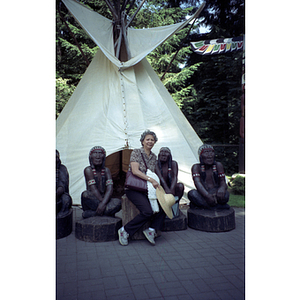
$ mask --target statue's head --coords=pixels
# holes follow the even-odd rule
[[[158,164],[161,174],[163,174],[162,168],[162,164],[167,163],[168,163],[168,174],[167,176],[168,180],[168,184],[171,184],[172,180],[171,172],[172,170],[172,159],[171,150],[167,147],[162,147],[159,152],[158,159]]]
[[[60,155],[58,150],[56,150],[56,169],[59,169],[61,164]]]
[[[172,162],[171,150],[167,147],[162,147],[159,152],[158,156],[158,160],[162,162],[167,162],[171,160]]]
[[[92,168],[93,170],[96,166],[100,166],[102,168],[104,168],[105,164],[106,154],[106,152],[104,148],[100,146],[96,146],[92,148],[89,153],[89,161],[90,165]]]
[[[143,143],[147,135],[152,135],[154,139],[155,143],[154,141],[155,144],[158,140],[157,136],[156,135],[153,131],[147,130],[143,132],[141,136],[140,141],[142,145],[143,146],[144,146]]]
[[[215,154],[214,149],[211,145],[203,144],[203,145],[199,147],[198,151],[199,159],[201,164],[209,165],[213,165],[215,162]]]

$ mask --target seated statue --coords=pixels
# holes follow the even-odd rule
[[[56,149],[56,213],[58,217],[63,217],[67,215],[72,205],[72,200],[69,194],[69,175],[66,167],[62,164],[61,165],[60,155],[58,151]]]
[[[183,195],[184,191],[184,185],[178,182],[178,165],[176,161],[172,160],[171,150],[167,147],[162,147],[159,152],[158,159],[156,165],[155,171],[159,178],[161,186],[162,186],[167,194],[172,194],[175,198],[175,203],[172,207],[173,214],[174,218],[179,216],[180,212],[179,211],[179,202]]]
[[[214,150],[212,146],[204,144],[205,145],[200,146],[198,152],[200,163],[194,164],[192,167],[192,174],[194,183],[196,188],[188,192],[188,197],[190,201],[190,208],[195,208],[210,209],[214,210],[219,209],[229,209],[230,207],[227,203],[229,199],[229,193],[227,190],[227,185],[225,179],[225,175],[223,165],[219,162],[215,162],[215,155]]]
[[[86,218],[94,216],[114,216],[117,212],[121,210],[121,199],[116,198],[112,198],[113,190],[113,182],[110,170],[105,167],[106,152],[105,149],[99,146],[95,146],[90,150],[89,157],[90,166],[89,166],[84,169],[84,173],[86,185],[86,189],[81,195],[81,203],[83,211],[82,217]]]

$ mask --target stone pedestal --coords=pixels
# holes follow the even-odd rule
[[[179,216],[173,219],[165,218],[162,231],[175,231],[186,230],[187,228],[187,218],[180,210],[179,212]]]
[[[209,210],[203,209],[193,209],[189,208],[187,212],[188,220],[188,226],[194,229],[210,232],[222,232],[229,231],[235,228],[235,212],[231,206],[230,209],[226,209],[218,211]]]
[[[127,224],[130,221],[137,215],[140,213],[139,211],[133,203],[128,199],[126,195],[123,195],[122,198],[122,216],[123,226]],[[137,231],[131,238],[131,240],[139,240],[146,239],[146,238],[143,233],[143,229],[144,230],[150,227],[150,222],[148,222]],[[161,236],[161,232],[159,231],[155,234],[157,234],[157,237]]]
[[[102,216],[95,216],[90,218],[78,220],[75,224],[75,236],[80,240],[90,242],[100,242],[113,241],[118,239],[118,231],[122,226],[122,222],[121,218],[116,217]]]
[[[73,212],[73,211],[72,207],[69,212],[66,216],[62,217],[60,217],[56,216],[56,239],[59,239],[68,236],[72,231]]]

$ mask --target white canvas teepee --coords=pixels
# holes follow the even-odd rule
[[[128,41],[131,57],[128,61],[122,62],[114,55],[113,26],[111,21],[92,11],[79,3],[72,0],[62,0],[68,9],[100,48],[93,59],[70,99],[57,119],[56,147],[60,154],[62,163],[67,166],[70,176],[70,193],[74,204],[80,204],[80,195],[85,189],[83,170],[89,164],[88,159],[89,150],[94,146],[102,146],[106,150],[109,163],[107,166],[113,169],[114,160],[119,164],[119,158],[109,159],[110,155],[125,150],[141,147],[140,139],[141,133],[148,128],[156,133],[158,140],[152,151],[158,155],[159,148],[165,146],[171,148],[173,159],[178,162],[179,170],[179,180],[185,184],[185,192],[194,187],[191,175],[191,166],[198,161],[197,151],[202,142],[184,116],[146,59],[145,56],[191,20],[177,24],[149,29],[127,29]],[[123,168],[126,172],[128,166],[123,161]]]

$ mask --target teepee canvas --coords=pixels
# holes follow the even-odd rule
[[[179,170],[179,179],[185,186],[185,193],[194,187],[191,175],[191,166],[198,161],[197,151],[202,142],[182,113],[152,68],[145,57],[149,53],[189,22],[200,12],[201,7],[197,13],[185,22],[172,25],[148,29],[135,29],[123,27],[127,40],[127,61],[122,61],[115,55],[117,46],[113,37],[113,22],[73,0],[63,0],[64,4],[99,47],[98,51],[86,71],[73,94],[57,119],[56,147],[60,154],[62,163],[67,166],[70,176],[70,193],[74,204],[80,204],[80,195],[85,189],[83,170],[89,164],[88,159],[89,150],[94,146],[101,146],[105,148],[107,155],[106,166],[110,168],[113,174],[118,171],[118,167],[121,159],[122,169],[127,172],[130,150],[141,147],[140,136],[144,130],[149,129],[156,133],[158,140],[152,151],[157,155],[161,146],[165,146],[171,148],[173,159],[178,162]]]

